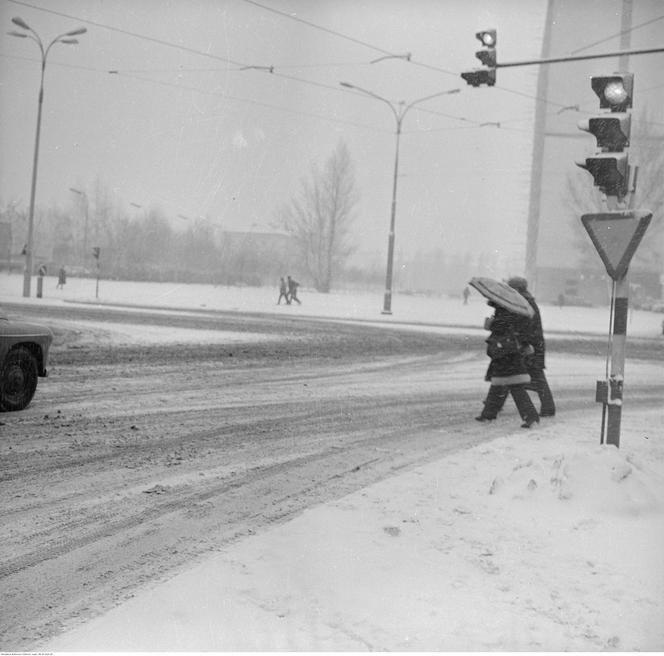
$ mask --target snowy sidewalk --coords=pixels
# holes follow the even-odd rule
[[[56,651],[353,651],[376,650],[405,651],[535,651],[664,650],[664,439],[664,411],[630,412],[629,428],[623,431],[620,450],[598,444],[599,416],[557,418],[532,431],[513,432],[510,416],[482,428],[497,436],[491,442],[447,457],[307,511],[289,522],[222,548],[221,553],[168,580],[143,591],[119,607],[39,647]]]

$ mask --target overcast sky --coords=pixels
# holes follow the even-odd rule
[[[13,16],[20,16],[46,41],[81,25],[88,29],[77,46],[56,44],[48,55],[36,204],[66,207],[76,201],[69,187],[92,191],[97,178],[114,191],[129,213],[138,211],[130,203],[160,207],[170,216],[206,217],[228,229],[264,229],[274,218],[275,209],[297,191],[300,179],[329,156],[340,138],[347,143],[356,167],[356,180],[361,195],[355,232],[359,248],[384,253],[387,244],[395,144],[395,120],[387,104],[340,86],[342,80],[369,90],[397,104],[455,88],[462,92],[433,99],[409,111],[403,123],[397,208],[397,250],[498,251],[508,254],[522,250],[525,234],[537,67],[501,69],[496,88],[470,88],[458,73],[477,66],[475,31],[494,26],[498,31],[498,61],[539,58],[546,0],[317,0],[31,0],[0,0],[3,33],[0,49],[0,201],[28,205],[39,85],[39,57],[36,43],[6,35]],[[615,31],[615,17],[592,25],[589,41]],[[395,58],[375,59],[411,52],[411,61]]]

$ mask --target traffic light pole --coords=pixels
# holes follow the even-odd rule
[[[623,394],[625,355],[628,309],[629,285],[627,275],[621,279],[616,281],[614,288],[611,354],[611,366],[605,405],[608,413],[608,419],[606,427],[606,444],[620,447],[620,436]],[[602,435],[602,443],[604,443],[604,435]]]
[[[547,64],[578,61],[604,58],[615,57],[622,57],[631,55],[650,54],[664,52],[664,47],[658,47],[660,48],[630,50],[626,51],[620,51],[591,55],[572,56],[556,58],[517,61],[515,62],[496,62],[495,68],[503,68],[525,66],[530,65]]]

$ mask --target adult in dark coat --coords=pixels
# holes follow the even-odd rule
[[[534,315],[530,322],[530,326],[525,340],[533,346],[534,353],[526,358],[526,365],[531,378],[531,387],[538,395],[541,405],[540,416],[554,416],[556,410],[554,400],[544,371],[545,367],[545,344],[539,308],[534,298],[527,289],[527,282],[525,278],[519,277],[513,277],[508,280],[508,284],[522,295],[528,302],[534,310]]]
[[[301,302],[297,295],[297,290],[300,284],[300,283],[294,280],[291,276],[287,276],[288,297],[289,297],[291,301],[296,301],[299,305]]]
[[[556,411],[555,404],[545,373],[545,344],[539,308],[534,298],[527,289],[527,280],[522,277],[513,277],[508,280],[508,284],[525,298],[533,309],[534,315],[530,320],[529,325],[523,327],[522,342],[531,345],[534,352],[529,354],[525,355],[525,363],[531,382],[528,387],[537,393],[540,401],[540,417],[549,417],[554,416]],[[508,389],[503,389],[502,394],[502,403],[498,397],[500,393],[496,390],[492,408],[496,408],[496,413],[500,411],[508,394]]]
[[[476,419],[480,421],[494,420],[503,405],[508,392],[512,397],[523,421],[522,428],[529,428],[540,419],[526,389],[531,380],[524,359],[525,338],[530,322],[528,318],[511,312],[489,301],[489,305],[495,308],[494,314],[489,324],[490,334],[486,341],[487,345],[487,353],[491,359],[485,378],[491,385],[481,413]]]

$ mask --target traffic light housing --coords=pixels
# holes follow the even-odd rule
[[[600,99],[600,108],[605,109],[609,108],[613,112],[623,112],[628,109],[632,108],[633,88],[633,74],[629,73],[616,73],[616,74],[605,76],[593,76],[591,79],[591,85],[593,90]]]
[[[603,152],[613,151],[622,152],[624,148],[630,146],[631,119],[631,115],[627,113],[613,113],[592,117],[584,121],[579,122],[579,128],[592,134],[596,137],[598,146]]]
[[[576,164],[592,174],[595,186],[608,196],[624,198],[628,192],[630,170],[627,153],[623,150],[630,145],[631,121],[631,114],[626,111],[632,107],[633,93],[633,73],[617,73],[612,75],[591,77],[591,87],[600,100],[600,109],[607,109],[611,110],[578,123],[579,128],[595,136],[600,152]]]
[[[98,260],[100,257],[100,247],[96,247],[96,246],[92,248],[92,253],[94,258]]]
[[[461,73],[461,77],[471,86],[478,87],[485,83],[488,86],[494,86],[496,81],[496,76],[495,69],[475,69],[471,71]]]
[[[480,68],[461,73],[461,77],[470,85],[476,87],[486,84],[488,86],[494,86],[496,81],[497,53],[496,55],[497,32],[494,28],[477,32],[475,36],[482,43],[483,48],[475,53],[476,56],[486,68]]]
[[[594,179],[594,184],[608,196],[615,196],[622,198],[627,195],[629,178],[629,171],[628,158],[626,153],[599,153],[591,157],[586,158],[584,163],[577,163],[580,167],[585,169],[590,172]]]

